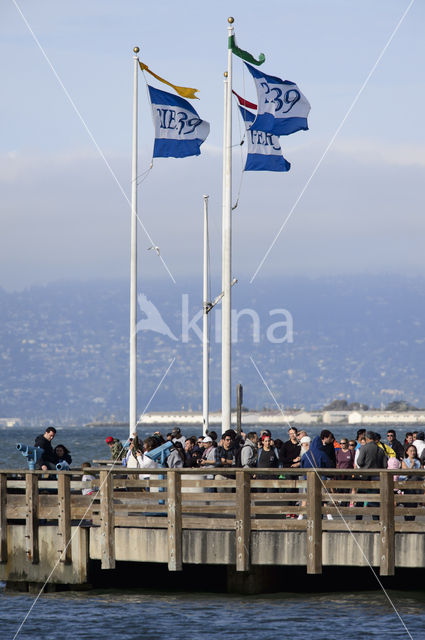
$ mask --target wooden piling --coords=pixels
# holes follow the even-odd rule
[[[167,494],[168,516],[168,569],[171,571],[182,571],[182,529],[181,474],[177,472],[173,469],[168,471],[167,478]]]
[[[38,488],[38,474],[31,472],[25,473],[26,481],[26,520],[25,527],[26,551],[27,559],[33,564],[39,564],[39,511]]]
[[[8,551],[7,548],[7,474],[1,474],[0,477],[0,563],[4,563],[7,562]]]
[[[321,574],[322,570],[322,531],[321,508],[321,481],[316,471],[307,471],[307,539],[306,543],[307,557],[307,574]]]
[[[251,477],[248,472],[240,471],[236,471],[236,520],[235,524],[236,536],[236,571],[249,571],[250,567],[250,542],[251,526],[250,481]]]
[[[385,576],[394,575],[395,569],[395,546],[394,489],[394,476],[390,473],[386,473],[380,472],[380,519],[381,523],[380,546],[380,575]]]
[[[114,521],[113,488],[113,476],[108,470],[100,470],[100,515],[101,537],[101,569],[111,569],[115,568],[115,544]]]
[[[71,503],[70,480],[70,475],[63,473],[58,473],[58,551],[60,558],[60,563],[69,564],[72,562],[72,556],[70,540],[71,540]]]

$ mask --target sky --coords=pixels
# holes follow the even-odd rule
[[[233,214],[233,270],[236,277],[248,281],[281,274],[311,276],[365,273],[388,273],[418,275],[425,273],[424,235],[425,129],[423,123],[425,42],[423,35],[425,4],[417,0],[272,0],[260,4],[251,0],[201,2],[78,0],[70,3],[3,0],[0,9],[0,70],[2,81],[0,155],[0,286],[9,291],[57,280],[129,277],[132,101],[133,46],[140,46],[140,59],[172,83],[199,88],[195,109],[212,125],[200,157],[183,159],[156,159],[149,172],[153,145],[153,124],[142,72],[139,77],[139,216],[150,237],[139,229],[139,272],[142,278],[170,280],[184,287],[184,279],[202,270],[202,224],[203,194],[209,195],[211,265],[216,278],[220,272],[223,114],[223,76],[227,59],[227,17],[233,15],[237,44],[255,55],[265,52],[264,72],[296,82],[311,104],[308,130],[280,139],[285,157],[293,164],[290,173],[243,173],[240,143],[242,127],[234,107],[233,199],[239,203]],[[240,60],[234,58],[234,89],[256,102],[255,89]],[[153,244],[159,246],[163,260],[147,248]],[[166,88],[150,78],[153,86]]]

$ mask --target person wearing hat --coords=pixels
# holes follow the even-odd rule
[[[217,455],[217,449],[214,445],[213,439],[209,436],[205,436],[203,439],[204,450],[201,458],[199,462],[200,466],[204,468],[212,467],[216,467],[219,463]]]
[[[300,438],[299,442],[301,447],[300,453],[300,457],[302,457],[309,449],[309,448],[311,441],[311,437],[307,435],[305,435]]]
[[[121,461],[125,455],[125,451],[121,442],[117,439],[111,436],[106,437],[106,444],[110,447],[111,459],[115,461]]]

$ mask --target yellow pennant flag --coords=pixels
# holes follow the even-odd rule
[[[195,94],[199,89],[189,88],[177,86],[160,77],[152,71],[143,62],[139,61],[140,68],[146,71],[158,80],[170,86],[181,96],[185,98],[194,99],[199,99]]]

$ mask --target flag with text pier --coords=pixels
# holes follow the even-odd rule
[[[153,114],[155,130],[155,137],[153,157],[170,157],[181,158],[200,154],[200,147],[207,137],[210,130],[209,123],[201,119],[191,104],[181,97],[157,89],[148,85]]]
[[[251,126],[255,120],[255,115],[242,107],[239,107],[247,132],[246,132],[248,144],[247,158],[244,171],[275,171],[286,172],[290,170],[291,165],[283,156],[278,137],[271,134],[252,129]]]

